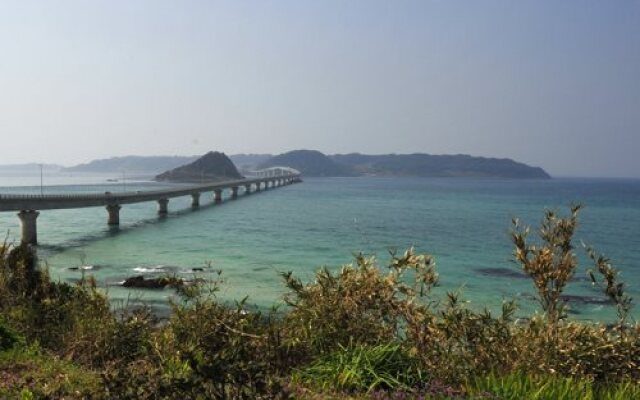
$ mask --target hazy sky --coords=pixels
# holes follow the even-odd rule
[[[382,153],[395,152],[460,153],[511,158],[544,168],[554,175],[640,176],[640,1],[386,1],[138,1],[0,1],[0,164],[27,162],[53,162],[68,165],[93,159],[121,155],[193,155],[208,151],[276,153],[304,147],[330,153]]]

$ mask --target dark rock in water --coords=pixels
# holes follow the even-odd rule
[[[238,171],[233,163],[224,153],[216,152],[209,152],[192,163],[173,169],[156,176],[155,181],[189,182],[200,183],[239,179],[242,179],[242,175]]]
[[[157,289],[163,289],[168,286],[176,287],[182,285],[183,281],[179,279],[164,277],[146,279],[143,275],[127,278],[122,284],[122,286],[128,288],[134,288]]]
[[[494,268],[480,268],[475,270],[483,275],[490,276],[502,277],[520,279],[526,279],[527,277],[525,274],[511,269],[505,268],[498,267]]]
[[[561,300],[571,305],[571,304],[584,306],[587,305],[604,305],[611,304],[607,298],[598,296],[572,295],[560,295]],[[538,296],[528,293],[524,293],[519,296],[530,300],[536,300]]]
[[[204,268],[200,267],[199,267],[192,268],[192,271],[195,272],[200,272],[204,271]]]
[[[587,305],[605,305],[610,303],[609,300],[603,297],[592,296],[574,295],[562,295],[561,298],[563,300],[570,303],[577,303]]]
[[[159,277],[146,279],[143,275],[131,277],[126,279],[121,285],[127,288],[156,289],[162,289],[169,287],[176,289],[183,287],[206,282],[207,281],[203,279],[185,280],[180,278],[172,277]]]

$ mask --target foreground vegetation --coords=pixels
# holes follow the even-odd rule
[[[537,289],[541,312],[525,320],[514,321],[515,303],[505,302],[500,313],[472,310],[454,292],[439,300],[430,291],[438,282],[434,259],[409,250],[401,254],[392,253],[387,270],[379,266],[374,259],[358,255],[354,263],[334,272],[323,268],[312,283],[304,283],[288,272],[283,277],[288,290],[286,310],[263,313],[248,310],[243,302],[230,306],[215,299],[219,281],[191,287],[177,286],[180,294],[167,321],[157,321],[147,308],[111,310],[107,299],[90,277],[75,285],[52,282],[45,271],[37,270],[32,252],[26,247],[3,246],[0,250],[0,398],[39,399],[75,398],[108,399],[399,399],[640,399],[640,326],[630,320],[631,301],[616,271],[607,259],[588,249],[594,268],[589,272],[595,287],[609,298],[618,322],[611,325],[580,323],[566,319],[567,305],[562,294],[578,268],[573,242],[579,207],[572,208],[569,216],[561,217],[548,210],[540,227],[538,243],[532,245],[528,231],[515,221],[512,235],[516,258]]]

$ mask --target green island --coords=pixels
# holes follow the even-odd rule
[[[640,326],[629,317],[632,302],[610,261],[590,248],[584,249],[593,265],[589,271],[594,287],[608,298],[616,323],[578,322],[567,318],[567,298],[562,295],[578,267],[578,247],[573,240],[580,208],[576,206],[566,215],[546,210],[536,239],[514,219],[511,233],[515,259],[535,287],[541,310],[528,318],[514,319],[517,305],[506,300],[500,313],[470,309],[457,292],[436,299],[431,291],[439,279],[434,258],[411,249],[401,253],[391,253],[386,268],[373,258],[357,255],[353,264],[335,270],[321,269],[313,282],[304,282],[289,272],[282,275],[287,288],[286,307],[265,312],[254,311],[244,300],[230,306],[215,297],[224,279],[187,286],[166,278],[180,295],[172,302],[170,317],[161,320],[148,308],[121,307],[114,310],[104,292],[98,289],[91,276],[86,276],[76,285],[51,281],[46,270],[38,269],[35,255],[28,246],[4,245],[0,250],[0,398],[33,399],[486,399],[640,399]]]

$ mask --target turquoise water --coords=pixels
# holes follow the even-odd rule
[[[129,291],[116,285],[127,277],[140,274],[170,273],[190,277],[194,268],[204,268],[194,274],[207,276],[213,270],[222,270],[225,281],[220,296],[228,301],[249,296],[249,302],[264,307],[280,302],[284,291],[279,272],[292,271],[304,279],[311,279],[315,270],[324,265],[335,268],[350,261],[352,254],[360,251],[387,260],[389,249],[415,246],[419,251],[434,254],[441,277],[441,286],[435,290],[435,296],[443,296],[448,290],[460,290],[472,307],[497,309],[505,298],[515,297],[521,306],[523,315],[536,308],[531,283],[517,274],[519,267],[512,262],[509,232],[511,218],[517,216],[525,223],[537,226],[545,207],[559,208],[564,212],[568,204],[577,200],[585,204],[577,237],[609,256],[622,273],[635,298],[640,297],[640,180],[558,179],[541,181],[404,178],[307,178],[303,183],[211,205],[211,193],[201,199],[203,206],[194,212],[190,208],[190,198],[171,199],[169,217],[158,219],[154,202],[128,205],[121,210],[121,228],[114,231],[106,227],[106,210],[100,208],[42,211],[38,220],[39,253],[55,278],[67,281],[77,280],[82,272],[68,268],[84,265],[95,266],[91,272],[114,300],[142,299],[156,305],[163,304],[172,291]],[[586,301],[572,303],[574,318],[609,320],[615,315],[613,309],[594,298],[598,293],[585,278],[584,267],[568,291]],[[165,186],[147,182],[131,182],[105,185],[104,177],[82,177],[82,183],[102,182],[94,186],[70,184],[79,181],[79,176],[48,177],[48,181],[60,185],[45,188],[46,192],[144,190]],[[34,176],[21,178],[0,178],[1,192],[40,192]],[[15,213],[0,213],[0,228],[8,230],[12,239],[20,229]]]

